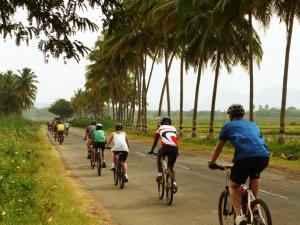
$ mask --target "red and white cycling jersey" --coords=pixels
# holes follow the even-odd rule
[[[172,126],[168,125],[161,125],[156,132],[156,135],[159,135],[161,139],[161,145],[164,146],[177,146],[178,144],[178,138],[176,128]]]

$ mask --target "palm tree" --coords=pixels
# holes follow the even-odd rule
[[[216,11],[222,12],[223,16],[222,20],[226,19],[231,20],[235,18],[231,15],[241,15],[248,16],[249,30],[248,36],[249,42],[249,54],[248,63],[250,92],[249,95],[249,117],[250,121],[254,121],[254,81],[253,66],[253,62],[257,56],[254,56],[253,51],[253,29],[252,21],[253,15],[257,22],[260,22],[265,28],[269,25],[272,13],[272,0],[262,0],[258,1],[248,0],[243,0],[239,2],[234,1],[230,0],[220,0],[216,7]],[[256,59],[257,63],[261,62],[261,58]]]
[[[275,13],[283,20],[286,26],[287,34],[287,39],[285,55],[284,72],[283,77],[282,98],[281,105],[280,120],[280,124],[279,135],[280,133],[279,143],[283,143],[285,138],[285,124],[286,104],[287,92],[288,76],[289,62],[289,58],[293,29],[294,20],[295,16],[300,17],[300,1],[298,0],[290,0],[282,1],[284,0],[279,0],[274,2],[275,9]]]
[[[10,114],[20,114],[22,110],[22,105],[23,107],[21,96],[19,92],[19,87],[17,77],[18,76],[12,72],[14,71],[7,71],[0,76],[0,114],[4,114],[6,116]]]
[[[18,70],[18,74],[19,74],[18,78],[19,92],[21,96],[23,104],[23,109],[27,109],[33,106],[36,97],[37,91],[37,87],[34,85],[39,82],[36,79],[37,77],[33,71],[29,68],[23,68],[22,70]]]
[[[259,37],[253,28],[251,22],[250,24],[242,14],[234,14],[230,20],[223,20],[229,16],[230,16],[230,12],[226,9],[231,9],[226,6],[221,14],[217,6],[212,15],[212,20],[209,28],[206,33],[202,46],[206,48],[212,48],[209,52],[213,53],[211,59],[215,69],[215,78],[212,98],[211,113],[209,127],[209,137],[213,136],[214,128],[214,117],[216,97],[219,73],[221,64],[222,62],[230,73],[231,67],[239,63],[245,68],[249,68],[249,54],[252,60],[253,54],[258,62],[261,60],[262,54]],[[249,32],[251,36],[249,39]]]

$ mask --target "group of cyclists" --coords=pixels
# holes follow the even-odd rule
[[[243,214],[240,203],[241,197],[240,186],[246,183],[247,178],[250,178],[250,186],[255,198],[258,198],[258,194],[261,186],[260,177],[261,172],[268,166],[270,153],[262,136],[259,128],[255,123],[244,119],[245,111],[242,105],[238,104],[233,104],[228,108],[227,112],[229,116],[230,122],[225,123],[222,128],[216,145],[212,154],[211,159],[208,163],[209,169],[217,169],[216,162],[226,142],[229,141],[233,146],[235,150],[233,160],[233,167],[230,176],[230,198],[236,215],[235,220],[235,225],[247,225],[247,219]],[[102,150],[102,156],[105,167],[104,152],[105,148],[113,143],[112,152],[113,150],[112,163],[112,170],[114,169],[115,161],[115,155],[121,152],[125,153],[124,165],[125,173],[125,181],[128,182],[127,167],[126,160],[129,149],[128,135],[124,132],[121,124],[117,124],[114,131],[110,136],[107,142],[102,124],[97,124],[96,121],[92,121],[90,126],[86,130],[84,137],[87,142],[87,151],[88,157],[95,157],[91,150],[90,146],[92,145],[94,149],[98,147]],[[160,139],[162,145],[157,152],[157,165],[158,173],[156,179],[157,183],[162,179],[161,162],[161,158],[167,156],[169,168],[174,181],[174,193],[177,192],[177,186],[175,176],[174,166],[178,155],[178,133],[172,124],[171,117],[163,117],[159,126],[155,133],[152,147],[148,153],[152,155]]]
[[[61,143],[63,140],[65,135],[67,137],[69,133],[70,124],[66,121],[64,121],[60,118],[54,118],[53,120],[48,122],[47,125],[48,130],[53,136],[55,140],[61,140]]]
[[[96,160],[97,149],[101,150],[101,155],[103,164],[102,167],[105,168],[106,166],[105,160],[105,156],[104,152],[106,148],[110,148],[110,144],[114,143],[111,151],[113,152],[112,157],[112,161],[111,170],[115,170],[116,156],[122,152],[122,160],[124,163],[124,182],[128,182],[127,165],[126,161],[128,154],[129,148],[128,135],[123,131],[123,127],[120,123],[115,126],[115,131],[111,134],[107,141],[105,133],[103,129],[103,125],[93,120],[89,126],[88,126],[84,135],[84,140],[86,140],[87,146],[87,158],[89,159],[92,157],[94,163]]]

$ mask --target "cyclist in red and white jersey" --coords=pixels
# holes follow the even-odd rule
[[[159,139],[161,139],[161,148],[158,150],[157,155],[157,159],[158,175],[156,179],[158,183],[162,178],[161,158],[164,156],[168,156],[168,165],[173,176],[174,180],[174,187],[175,193],[177,190],[177,186],[175,176],[174,166],[177,158],[178,152],[178,132],[177,132],[175,127],[171,126],[171,121],[170,117],[163,117],[161,121],[161,125],[157,130],[155,134],[154,141],[151,150],[147,153],[152,154],[153,154],[155,148],[158,143]]]

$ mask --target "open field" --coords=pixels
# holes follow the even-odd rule
[[[263,118],[265,119],[257,119],[256,122],[259,126],[270,150],[276,157],[272,157],[272,166],[290,169],[300,171],[300,120],[292,118],[287,119],[286,124],[287,138],[285,144],[279,145],[277,141],[277,136],[279,128],[279,120],[271,118],[269,119]],[[208,129],[208,124],[209,122],[207,117],[200,117],[197,129],[198,134],[197,137],[191,137],[192,124],[191,123],[191,118],[184,118],[184,136],[180,138],[180,148],[186,150],[211,154],[216,143],[218,134],[223,124],[229,120],[227,118],[217,118],[215,125],[215,135],[211,140],[207,139]],[[155,119],[151,119],[148,121],[147,134],[142,134],[139,129],[124,126],[124,128],[129,134],[131,139],[136,140],[142,140],[148,143],[147,149],[150,149],[153,141],[153,135],[156,129],[159,120]],[[221,156],[230,159],[233,154],[233,150],[230,144],[228,142]],[[113,123],[106,120],[100,119],[96,121],[103,123],[104,127],[108,134],[113,130]],[[91,119],[86,118],[81,120],[75,120],[74,126],[83,127],[88,126]],[[298,160],[286,160],[279,157],[284,156],[288,157],[293,156],[298,157]],[[178,130],[179,128],[178,118],[173,118],[172,123]]]

